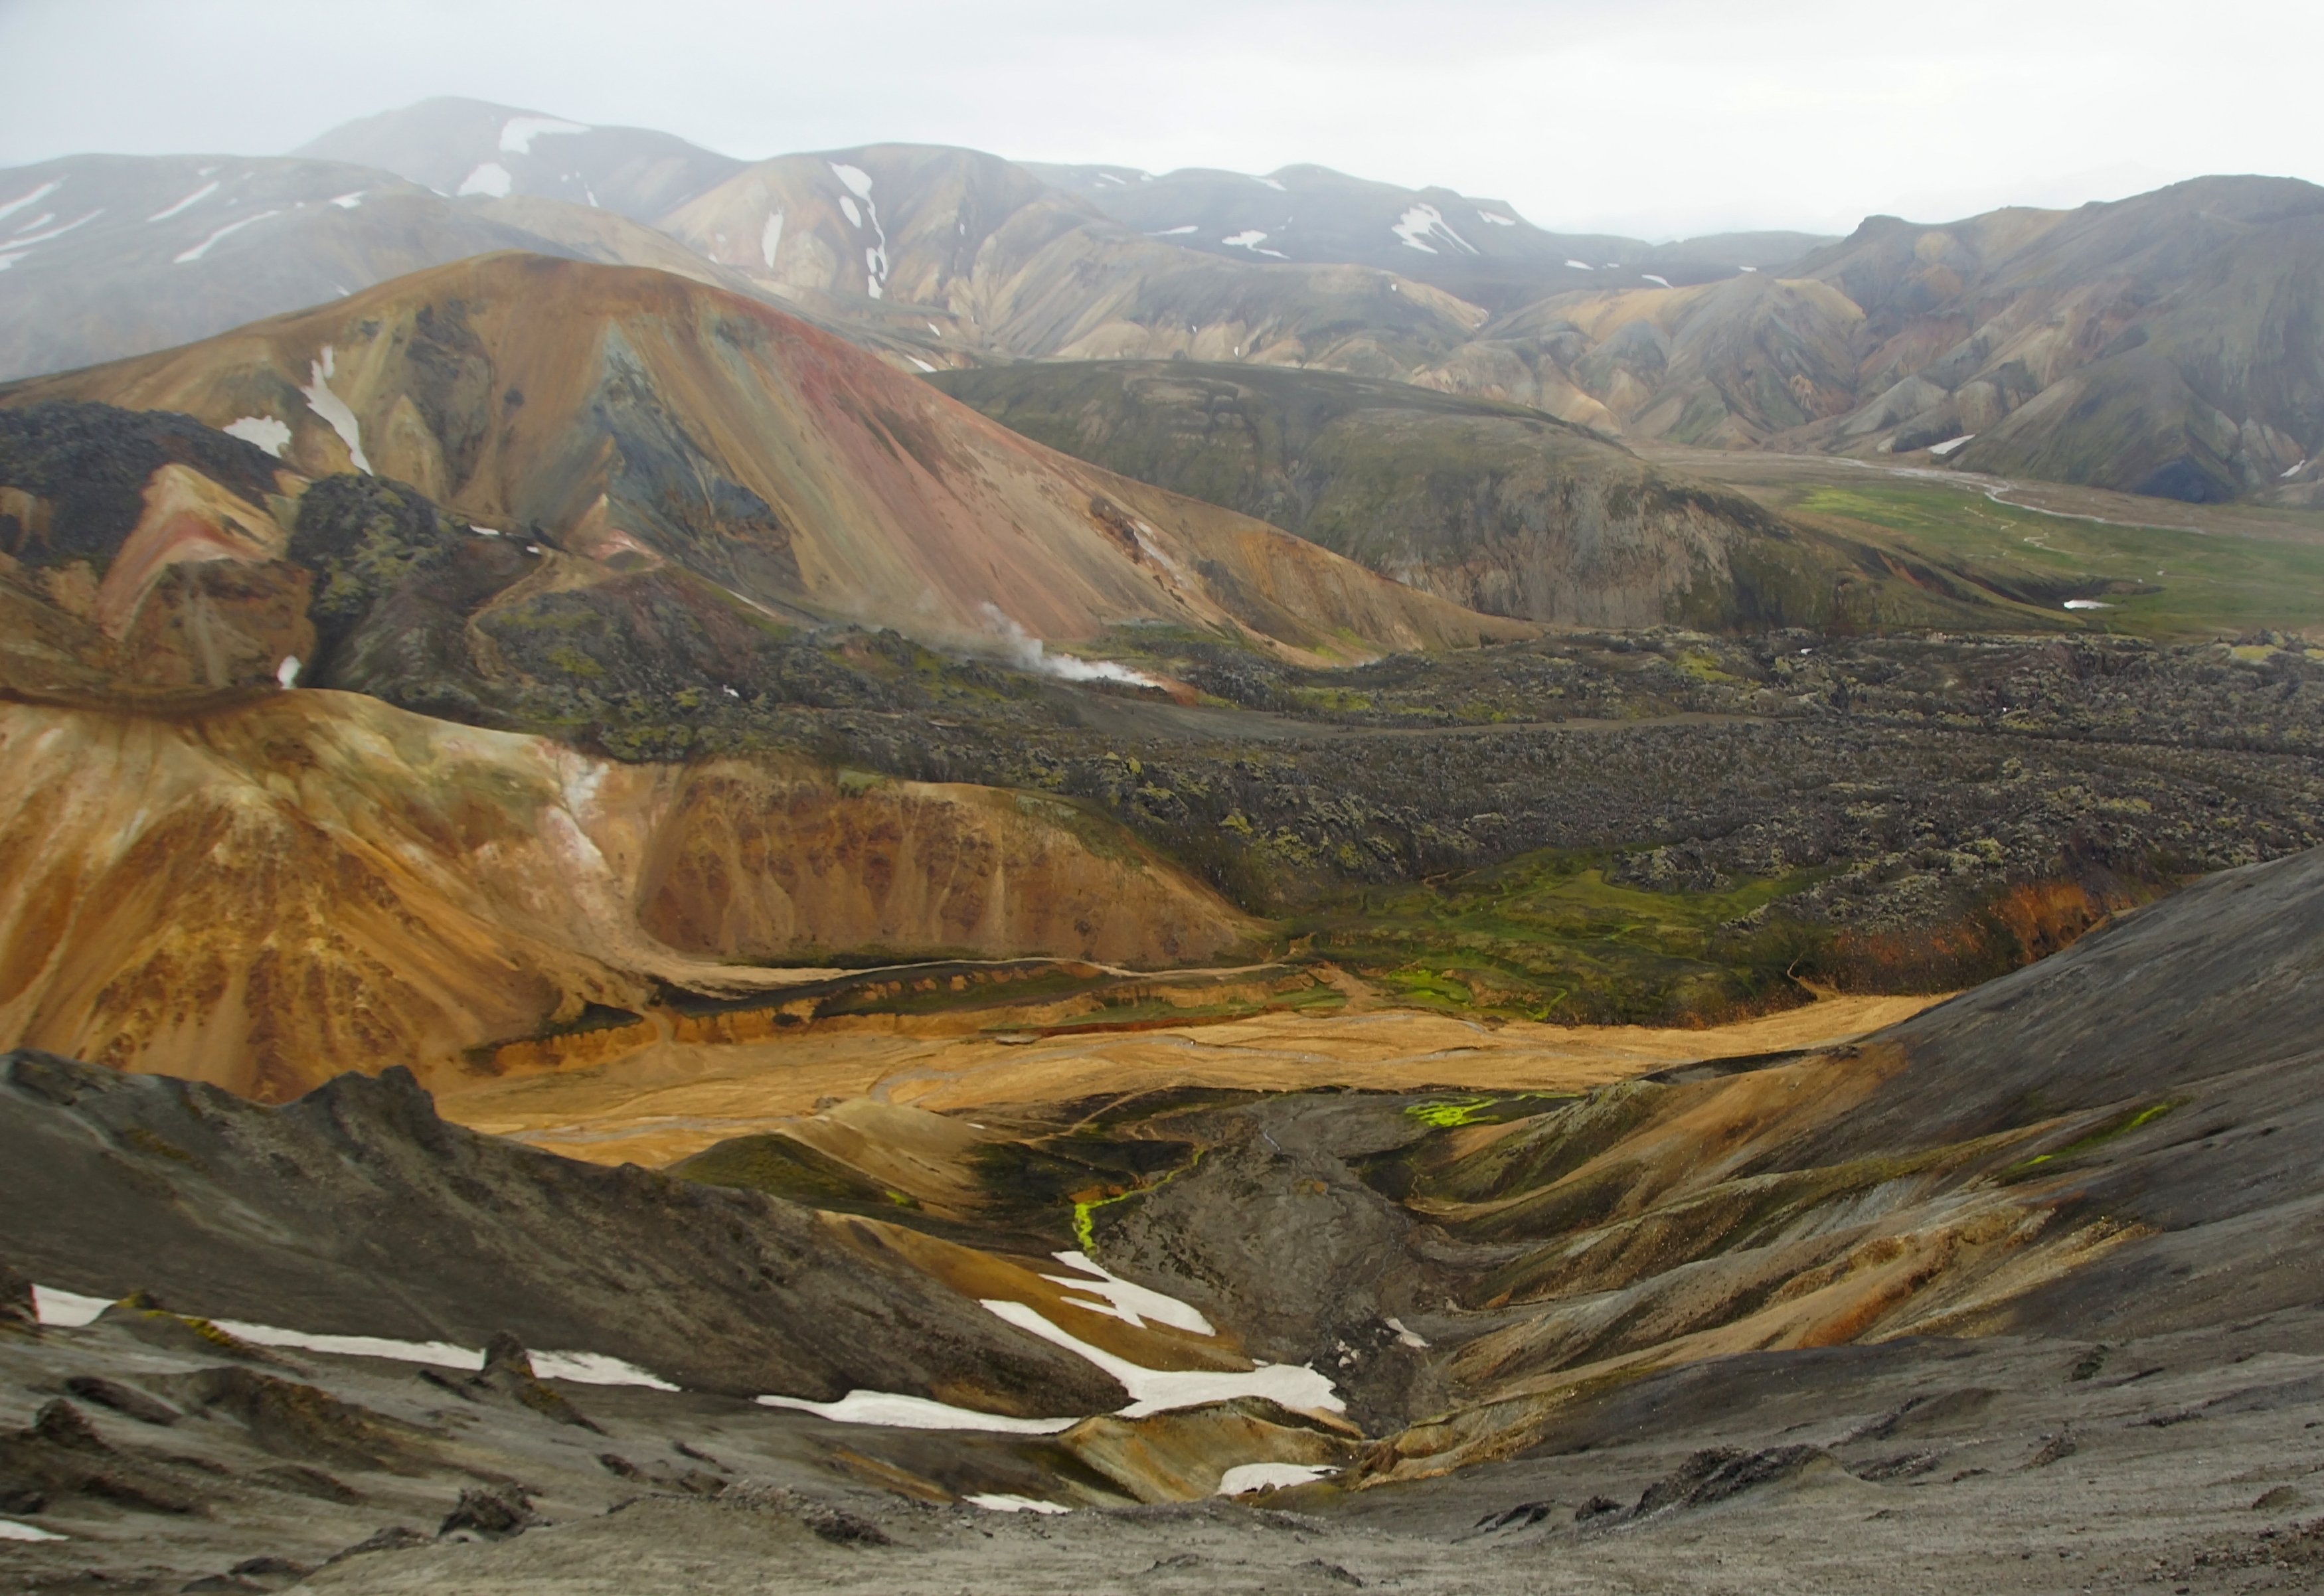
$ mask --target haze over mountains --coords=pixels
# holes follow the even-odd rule
[[[1530,405],[1618,437],[1683,444],[1914,456],[1943,446],[1942,462],[2196,501],[2309,502],[2324,444],[2311,321],[2322,190],[2289,180],[2211,179],[2079,211],[2006,211],[1933,226],[1875,217],[1848,240],[1750,233],[1665,244],[1544,231],[1498,201],[1366,181],[1309,165],[1267,174],[1018,165],[974,152],[898,144],[742,163],[645,129],[602,128],[470,100],[436,100],[355,122],[310,142],[293,161],[78,158],[5,175],[9,313],[0,318],[0,373],[29,374],[156,348],[486,248],[507,245],[674,271],[778,298],[912,371],[1034,359],[1190,358],[1318,367]]]

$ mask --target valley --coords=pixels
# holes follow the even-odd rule
[[[1507,201],[1301,165],[1158,171],[899,142],[742,160],[658,130],[445,97],[347,122],[284,156],[71,155],[0,173],[0,1559],[35,1591],[1227,1591],[2305,1590],[2324,1564],[2319,1033],[2324,1012],[2324,355],[2313,333],[2324,191],[2291,178],[2204,177],[2102,205],[1659,241],[1536,226]]]

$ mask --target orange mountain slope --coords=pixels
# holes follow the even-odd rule
[[[318,309],[275,318],[197,345],[0,390],[0,404],[70,397],[184,413],[271,443],[283,463],[309,476],[354,468],[406,481],[479,524],[526,532],[618,573],[677,563],[782,616],[890,624],[930,641],[1085,641],[1122,621],[1159,620],[1254,640],[1291,653],[1340,656],[1458,644],[1525,630],[1398,586],[1261,523],[1122,479],[1028,443],[854,347],[755,301],[662,272],[504,253],[415,273]]]
[[[1251,924],[1223,901],[1105,823],[1057,800],[970,787],[895,781],[843,793],[824,773],[779,759],[678,766],[612,763],[536,737],[480,730],[411,715],[360,695],[300,690],[208,715],[165,719],[16,703],[0,713],[0,1046],[37,1046],[123,1067],[198,1077],[266,1101],[283,1101],[344,1070],[410,1066],[427,1082],[457,1075],[466,1048],[579,1015],[586,1003],[645,1007],[660,979],[697,990],[741,992],[796,978],[737,963],[863,946],[1058,955],[1150,964],[1198,962],[1240,940]]]

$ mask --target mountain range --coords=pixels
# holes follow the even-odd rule
[[[899,143],[740,161],[657,133],[447,98],[355,122],[283,158],[78,156],[0,175],[0,1533],[28,1590],[141,1591],[1208,1591],[2225,1590],[2324,1573],[2316,1148],[2324,985],[2323,565],[2317,189],[2218,177],[2103,207],[1660,244],[1537,229],[1503,201],[1299,167],[1150,173]]]
[[[966,150],[890,144],[742,163],[645,129],[600,128],[471,100],[435,100],[347,125],[283,161],[78,157],[0,175],[9,311],[0,317],[0,373],[28,374],[157,348],[484,249],[506,246],[672,271],[777,300],[913,371],[1041,360],[1185,357],[1321,368],[1528,405],[1634,441],[1825,451],[2034,475],[2187,500],[2306,504],[2319,488],[2314,291],[2319,190],[2289,180],[2216,177],[2076,211],[2008,210],[1930,226],[1876,216],[1846,240],[1751,233],[1665,244],[1541,230],[1502,202],[1369,181],[1305,165],[1266,175],[1019,164]]]

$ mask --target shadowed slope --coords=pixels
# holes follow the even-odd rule
[[[1799,530],[1741,496],[1664,475],[1604,436],[1520,406],[1330,373],[1228,364],[1098,362],[1028,364],[940,374],[931,383],[1032,438],[1134,477],[1263,519],[1401,581],[1485,612],[1567,624],[1807,625],[1832,621],[1838,573],[1883,587],[1893,612],[1962,618],[1982,596],[1915,563],[1910,574],[1867,547]]]
[[[742,1396],[773,1391],[829,1401],[857,1387],[905,1391],[1036,1418],[1118,1407],[1120,1389],[1084,1362],[1011,1329],[901,1256],[809,1211],[766,1195],[567,1161],[444,1122],[408,1075],[341,1077],[281,1110],[259,1107],[201,1084],[118,1074],[23,1051],[0,1060],[0,1196],[14,1212],[50,1211],[39,1232],[12,1241],[13,1255],[44,1280],[103,1294],[134,1278],[184,1311],[349,1333],[476,1346],[504,1329],[538,1346],[572,1346],[619,1358],[690,1388]]]

